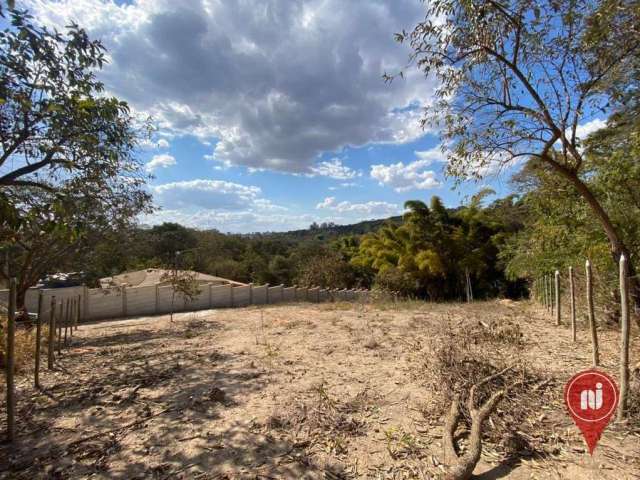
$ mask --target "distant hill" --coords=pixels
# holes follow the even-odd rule
[[[251,237],[257,237],[273,239],[302,240],[317,239],[325,240],[348,235],[360,235],[375,231],[385,224],[389,222],[400,225],[402,221],[401,215],[384,219],[369,220],[347,225],[323,224],[318,225],[314,224],[306,229],[295,230],[283,232],[274,232],[254,233],[245,235]]]

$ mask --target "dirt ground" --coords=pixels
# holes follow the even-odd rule
[[[420,365],[429,360],[433,330],[447,321],[457,328],[490,321],[517,323],[524,337],[521,352],[530,366],[544,372],[550,393],[541,400],[536,424],[545,448],[537,454],[505,459],[488,443],[475,473],[478,479],[640,479],[640,424],[611,425],[605,432],[593,458],[586,454],[583,442],[562,404],[562,386],[575,372],[590,367],[590,349],[586,330],[580,328],[578,343],[573,345],[568,327],[554,327],[551,317],[538,307],[525,302],[499,301],[469,304],[400,303],[396,305],[302,304],[176,314],[172,323],[166,315],[82,325],[54,372],[42,371],[42,391],[34,390],[28,373],[18,379],[19,442],[12,453],[6,445],[0,446],[0,478],[105,479],[370,479],[439,478],[442,474],[442,426],[425,412],[432,396]],[[602,368],[617,377],[618,333],[613,329],[600,332]],[[640,358],[639,339],[634,328],[632,359],[636,364]]]

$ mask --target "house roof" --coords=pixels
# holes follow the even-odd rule
[[[165,284],[169,282],[162,280],[163,275],[171,271],[163,269],[150,268],[148,269],[127,272],[110,277],[105,277],[100,279],[100,283],[103,288],[126,285],[127,286],[136,287],[153,286],[157,284]],[[195,275],[195,279],[201,283],[226,284],[231,284],[237,286],[244,286],[246,284],[228,279],[193,271],[186,271]]]

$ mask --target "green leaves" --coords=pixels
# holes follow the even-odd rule
[[[100,42],[92,40],[74,23],[62,34],[40,26],[24,11],[10,10],[11,26],[0,32],[0,93],[2,98],[0,117],[0,244],[11,250],[9,275],[20,275],[19,285],[30,286],[54,264],[63,265],[106,233],[128,228],[140,213],[150,211],[150,196],[143,188],[146,176],[134,154],[138,137],[126,102],[102,96],[103,86],[94,76],[104,62],[104,49]]]
[[[470,274],[480,297],[494,293],[496,286],[506,284],[503,271],[497,265],[498,248],[493,238],[507,233],[513,224],[505,220],[510,217],[510,212],[503,215],[502,204],[485,208],[481,204],[482,200],[492,192],[487,190],[476,195],[468,206],[461,207],[453,214],[446,209],[438,197],[432,197],[430,206],[419,200],[408,201],[405,205],[407,209],[402,226],[386,225],[376,232],[363,236],[358,251],[351,260],[354,265],[374,269],[376,283],[406,293],[436,299],[457,298],[462,295],[466,272]]]

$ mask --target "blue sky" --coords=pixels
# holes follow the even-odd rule
[[[140,149],[139,156],[154,179],[148,185],[160,210],[140,220],[147,225],[171,220],[193,227],[235,232],[278,231],[307,227],[312,221],[346,223],[401,214],[404,201],[440,196],[448,206],[456,206],[485,186],[492,186],[499,196],[509,193],[509,170],[496,177],[490,167],[482,181],[465,183],[453,192],[453,181],[444,178],[444,158],[436,131],[420,129],[421,108],[431,103],[435,83],[412,68],[403,79],[386,85],[381,74],[405,68],[409,50],[393,41],[393,33],[410,27],[424,15],[420,0],[245,0],[241,1],[187,0],[133,0],[126,2],[103,0],[29,0],[25,1],[40,22],[59,28],[74,20],[107,46],[110,63],[100,74],[108,92],[127,101],[141,118],[151,115],[158,131]]]

